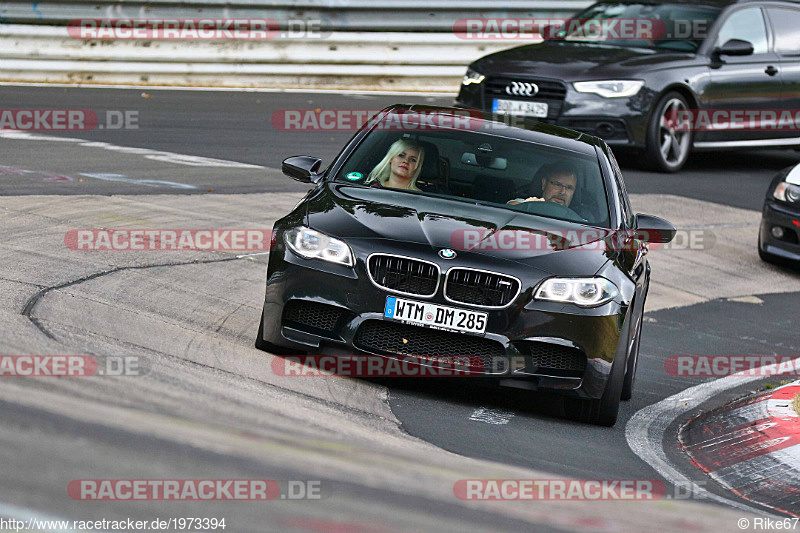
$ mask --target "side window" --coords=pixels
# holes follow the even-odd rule
[[[633,219],[633,213],[622,176],[621,170],[615,157],[612,152],[609,151],[609,156],[617,187],[619,203],[625,223],[628,227],[632,227],[634,222]]]
[[[800,10],[784,8],[776,8],[770,7],[768,10],[769,17],[776,35],[775,51],[784,56],[800,56]]]
[[[716,46],[722,46],[731,39],[737,39],[749,41],[754,46],[754,54],[762,54],[768,52],[768,44],[766,26],[761,9],[757,7],[740,10],[732,14],[724,23],[718,35]]]

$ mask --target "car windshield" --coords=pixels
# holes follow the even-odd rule
[[[399,190],[410,193],[494,206],[509,210],[607,228],[609,221],[609,208],[603,179],[596,154],[587,154],[553,146],[461,129],[432,128],[405,130],[392,127],[383,129],[380,124],[366,136],[337,173],[334,180],[362,186]]]
[[[693,52],[697,51],[713,23],[720,14],[721,9],[708,6],[696,6],[685,4],[654,4],[613,2],[594,5],[569,21],[557,38],[567,41],[601,43],[605,45],[659,49]]]

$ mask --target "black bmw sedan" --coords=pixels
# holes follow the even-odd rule
[[[800,3],[796,1],[758,0],[624,0],[597,3],[565,23],[543,28],[544,42],[512,48],[480,58],[468,67],[455,105],[510,115],[527,116],[601,137],[611,146],[643,151],[643,160],[653,169],[672,173],[682,168],[692,150],[800,147]],[[594,31],[601,21],[641,22],[644,32]]]
[[[668,221],[632,212],[618,164],[605,142],[595,137],[542,123],[523,130],[474,115],[464,117],[459,109],[396,105],[377,114],[350,141],[326,170],[320,172],[321,160],[306,155],[286,158],[282,170],[291,178],[315,185],[302,202],[274,224],[274,244],[270,251],[263,314],[255,346],[281,354],[365,354],[386,360],[415,356],[434,362],[443,357],[465,357],[481,370],[481,378],[501,385],[567,394],[567,411],[579,420],[611,426],[615,423],[620,400],[631,398],[650,270],[646,255],[649,242],[669,242],[676,230]]]
[[[774,178],[768,189],[762,213],[762,219],[760,227],[758,246],[759,255],[764,261],[776,263],[790,263],[800,266],[800,164],[783,170]]]

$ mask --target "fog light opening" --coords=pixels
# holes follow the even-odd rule
[[[771,234],[774,238],[779,239],[783,239],[785,234],[784,228],[783,228],[779,226],[774,226],[771,230]]]
[[[614,125],[607,122],[603,122],[598,124],[596,129],[598,136],[603,137],[610,137],[615,133],[616,129]]]

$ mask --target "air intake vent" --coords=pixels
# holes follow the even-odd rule
[[[429,297],[435,294],[438,286],[439,278],[439,269],[436,264],[414,259],[390,255],[374,254],[368,260],[369,275],[374,283],[392,291],[412,295]]]
[[[388,355],[459,357],[469,358],[469,367],[489,370],[495,367],[493,358],[505,356],[505,350],[502,344],[485,338],[458,333],[436,330],[386,321],[367,320],[359,328],[353,341],[356,348],[373,353]]]
[[[587,367],[587,358],[584,352],[576,348],[544,342],[523,341],[514,343],[521,352],[531,357],[533,366],[537,368],[534,373],[541,374],[570,377],[582,377]]]
[[[514,301],[520,290],[520,282],[515,278],[500,274],[461,268],[453,268],[448,273],[445,288],[445,297],[454,302],[489,307],[503,307]]]
[[[342,314],[347,312],[343,309],[338,307],[320,303],[302,300],[290,300],[286,305],[284,309],[283,319],[286,324],[291,327],[301,326],[297,329],[308,330],[309,328],[321,332],[332,333],[336,330],[336,325]]]

